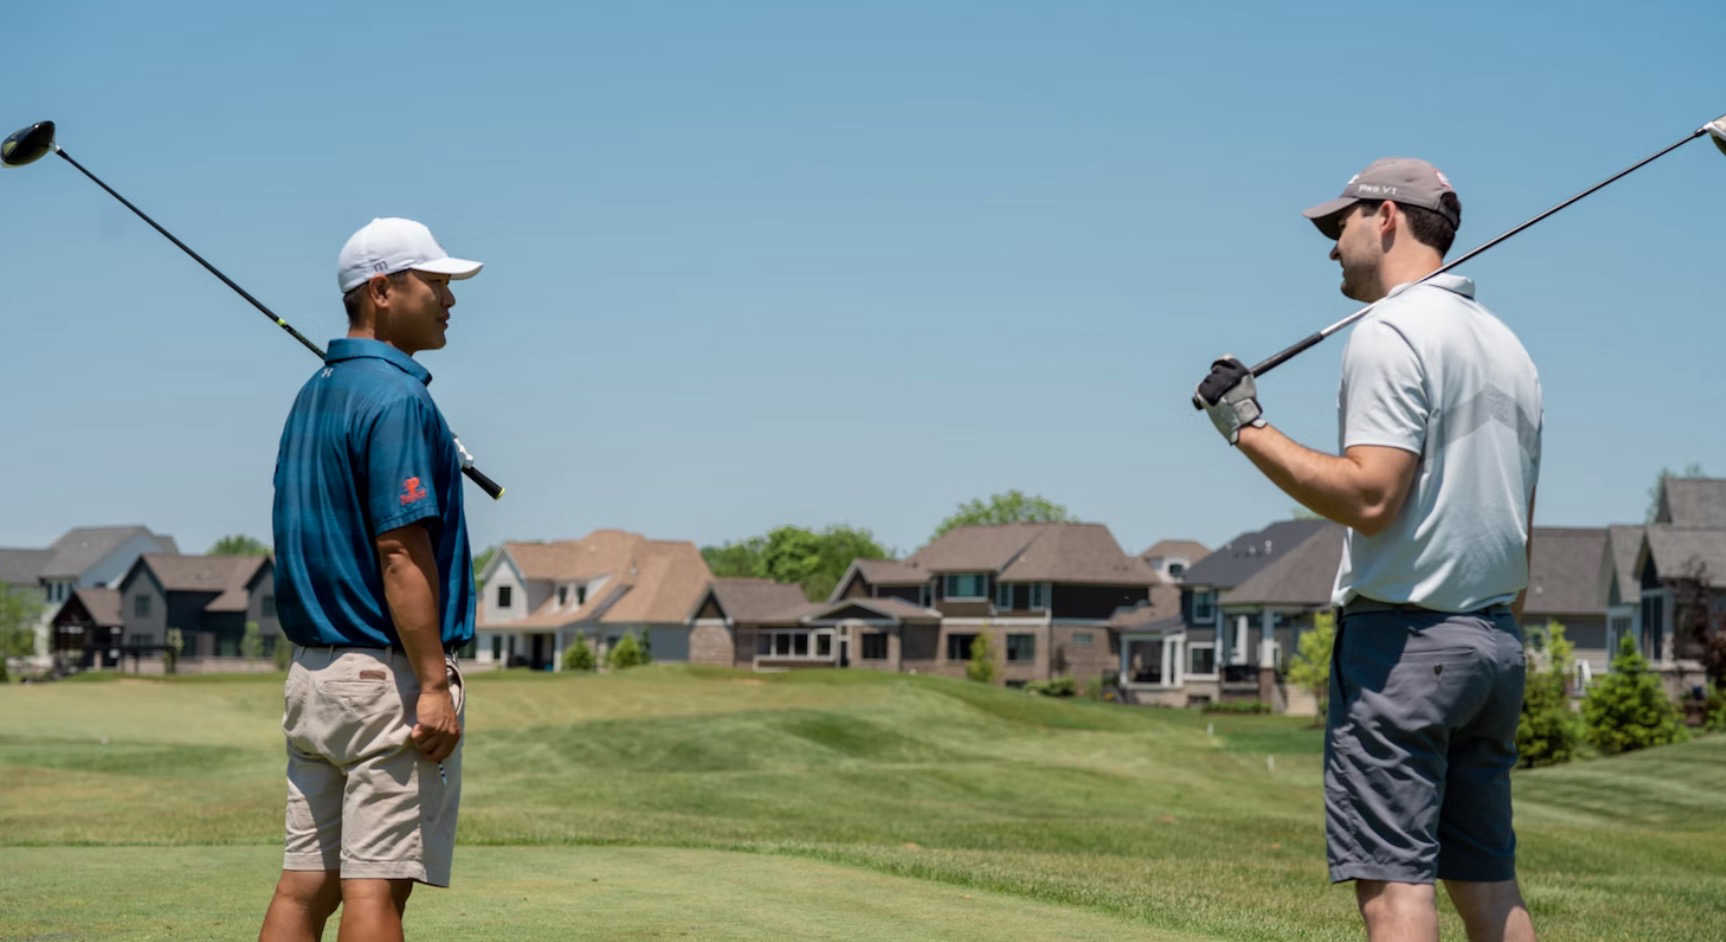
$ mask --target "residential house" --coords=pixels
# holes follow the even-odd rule
[[[52,647],[49,629],[54,615],[77,589],[110,586],[124,575],[142,553],[178,553],[173,537],[155,533],[141,525],[122,526],[75,527],[69,530],[46,549],[0,549],[0,579],[16,589],[28,590],[33,587],[45,607],[36,627],[36,658],[45,668]]]
[[[159,653],[162,646],[170,644],[168,629],[179,629],[182,645],[178,655],[182,659],[239,656],[248,623],[258,625],[263,655],[270,655],[282,637],[275,605],[272,559],[265,555],[215,556],[146,553],[138,558],[118,583],[125,647],[144,653]]]
[[[1317,598],[1319,575],[1332,585],[1340,555],[1340,526],[1318,518],[1281,521],[1262,529],[1241,534],[1185,569],[1178,587],[1178,602],[1169,610],[1118,613],[1113,623],[1120,636],[1119,686],[1132,702],[1178,706],[1231,699],[1261,698],[1260,671],[1285,662],[1299,630],[1311,622],[1311,612],[1329,603],[1329,584]],[[1251,586],[1244,585],[1263,570],[1304,546],[1299,559]],[[1243,585],[1246,591],[1229,594]]]
[[[648,645],[654,660],[683,661],[690,658],[691,612],[713,577],[695,545],[688,541],[654,540],[623,530],[600,529],[578,540],[540,542],[506,541],[479,575],[482,588],[477,617],[475,661],[486,666],[524,666],[542,670],[560,670],[564,650],[576,642],[589,644],[602,659],[623,635],[634,635]]]
[[[904,560],[857,560],[844,574],[826,603],[799,616],[800,625],[832,630],[838,663],[856,668],[963,676],[975,639],[986,636],[998,681],[1012,687],[1065,675],[1091,683],[1116,674],[1118,655],[1111,619],[1117,611],[1140,608],[1163,578],[1144,562],[1123,552],[1105,525],[1080,523],[1016,523],[952,528]]]
[[[124,633],[124,621],[121,615],[121,596],[117,589],[102,587],[85,587],[74,590],[72,595],[51,617],[51,651],[80,669],[117,667],[120,662]]]
[[[849,653],[835,626],[808,624],[802,618],[824,606],[808,601],[799,585],[779,583],[766,579],[726,578],[712,580],[691,614],[690,662],[746,669],[789,669],[807,667],[848,667]]]
[[[1607,639],[1607,615],[1601,592],[1602,563],[1610,558],[1609,527],[1535,527],[1531,543],[1529,578],[1522,618],[1525,637],[1540,627],[1556,621],[1564,627],[1566,639],[1573,645],[1577,663],[1574,690],[1581,691],[1594,675],[1606,671],[1610,660]]]

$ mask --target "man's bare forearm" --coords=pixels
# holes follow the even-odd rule
[[[418,523],[379,535],[378,542],[385,598],[400,640],[423,691],[443,690],[448,687],[438,606],[437,567],[427,529]]]
[[[1350,455],[1337,456],[1319,452],[1295,442],[1271,425],[1244,428],[1240,431],[1238,448],[1277,486],[1307,508],[1324,517],[1372,536],[1384,528],[1396,516],[1406,492],[1406,483],[1400,489],[1395,480],[1386,480],[1386,475],[1369,473],[1362,463]]]

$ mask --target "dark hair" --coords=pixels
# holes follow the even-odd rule
[[[350,327],[358,326],[363,312],[362,297],[369,283],[369,278],[365,281],[343,294],[343,304],[346,311]],[[405,270],[387,274],[387,277],[392,285],[399,285],[410,273]]]
[[[1437,250],[1441,256],[1448,252],[1456,236],[1456,228],[1443,213],[1426,208],[1398,202],[1397,207],[1402,210],[1408,220],[1411,233],[1416,240]],[[1454,192],[1443,192],[1440,197],[1442,205],[1453,213],[1456,219],[1461,220],[1460,200]],[[1384,200],[1360,200],[1357,204],[1365,213],[1373,213]]]

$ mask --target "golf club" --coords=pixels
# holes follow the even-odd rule
[[[55,125],[54,121],[41,121],[15,132],[0,143],[0,167],[19,167],[32,163],[50,151],[61,157],[153,228],[253,306],[302,345],[323,360],[325,352],[239,285],[74,159],[54,141]],[[463,473],[493,499],[500,499],[504,491],[503,487],[476,468],[473,457],[456,437],[452,436],[460,457]]]
[[[1476,247],[1425,276],[1417,284],[1449,271],[1608,185],[1699,137],[1709,135],[1722,154],[1726,154],[1726,114],[1695,130],[1677,141]],[[1261,376],[1365,316],[1375,305],[1369,304],[1325,328],[1307,337],[1252,367],[1252,376]],[[1192,400],[1195,409],[1203,409],[1206,405],[1196,393]]]

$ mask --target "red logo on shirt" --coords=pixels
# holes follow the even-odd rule
[[[403,492],[399,497],[401,504],[406,505],[419,501],[428,495],[419,477],[409,477],[404,481]]]

